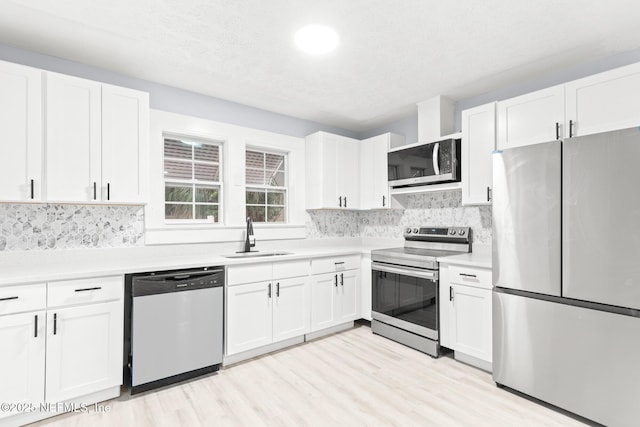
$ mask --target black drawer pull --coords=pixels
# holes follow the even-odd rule
[[[336,262],[333,264],[338,265],[342,265],[346,263],[343,261],[339,261],[341,262]]]
[[[75,292],[84,292],[86,291],[99,290],[103,288],[99,287],[90,287],[92,288],[88,288],[76,289]]]
[[[10,297],[0,298],[0,301],[2,301],[15,300],[19,298],[18,296],[14,296]]]
[[[472,278],[476,278],[477,276],[473,274],[470,274],[460,273],[460,276]]]

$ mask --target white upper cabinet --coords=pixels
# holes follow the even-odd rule
[[[640,125],[640,63],[634,64],[580,79],[566,84],[566,112],[565,137],[585,135],[636,126]],[[571,133],[568,132],[571,125]]]
[[[490,192],[492,185],[492,153],[495,149],[496,133],[496,103],[492,103],[462,111],[462,205],[482,205],[491,204]]]
[[[551,141],[562,138],[563,133],[561,128],[564,122],[564,85],[559,85],[502,101],[497,103],[498,123],[498,130],[497,149],[503,149]]]
[[[20,201],[35,200],[41,200],[41,177],[42,169],[41,165],[42,147],[42,71],[37,69],[0,61],[0,134],[4,140],[0,144],[0,200]]]
[[[390,207],[389,193],[387,157],[388,152],[393,140],[393,146],[403,145],[404,141],[404,137],[400,135],[390,133],[386,133],[378,136],[366,139],[361,141],[360,150],[360,209],[386,209]]]
[[[324,132],[318,132],[306,137],[306,205],[306,209],[343,208],[358,209],[360,201],[360,142],[354,139]]]
[[[101,83],[54,73],[46,73],[46,124],[45,141],[46,199],[54,201],[67,201],[84,202],[100,200],[101,172],[100,152],[101,144]]]
[[[147,93],[100,83],[88,80],[0,61],[0,134],[5,140],[0,146],[0,201],[19,202],[23,201],[140,203],[144,201],[146,178],[148,171],[149,98]]]
[[[147,173],[145,156],[148,151],[149,105],[149,97],[147,93],[109,85],[102,85],[102,176],[101,199],[105,201],[124,202],[139,202],[143,200],[143,189],[144,177]]]
[[[53,73],[46,73],[46,142],[45,146],[46,196],[48,200],[75,202],[141,202],[143,198],[143,186],[148,147],[148,94],[133,90]]]

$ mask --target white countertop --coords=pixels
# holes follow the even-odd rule
[[[233,255],[238,248],[236,244],[170,245],[123,248],[84,249],[49,251],[31,251],[0,253],[0,286],[94,277],[132,273],[210,266],[272,262],[340,255],[370,253],[371,249],[389,246],[389,241],[372,239],[366,241],[356,238],[321,239],[279,242],[259,242],[257,249],[264,252],[277,251],[292,252],[288,255],[247,258],[227,258],[223,255]]]
[[[473,252],[438,258],[438,262],[442,264],[447,264],[460,265],[474,267],[492,269],[492,254],[490,245],[485,246],[473,246]]]

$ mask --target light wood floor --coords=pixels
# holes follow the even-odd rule
[[[110,413],[67,414],[35,424],[45,426],[240,426],[528,426],[574,426],[585,425],[575,419],[496,387],[489,374],[446,357],[435,359],[389,340],[372,334],[368,327],[361,326],[353,329],[229,367],[216,374],[176,386],[131,397],[125,396],[106,402],[111,408]]]

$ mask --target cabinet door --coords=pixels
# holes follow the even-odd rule
[[[54,73],[46,73],[46,141],[45,146],[46,196],[49,201],[70,201],[79,202],[100,200],[100,184],[101,110],[101,87],[100,83]]]
[[[305,138],[306,174],[306,209],[334,208],[338,208],[339,204],[337,192],[337,172],[336,174],[337,142],[338,136],[322,132],[318,132]]]
[[[46,399],[49,402],[60,402],[123,384],[122,383],[123,325],[123,301],[88,305],[47,311]]]
[[[492,362],[492,313],[491,290],[452,284],[453,304],[452,316],[450,324],[453,332],[453,348],[456,352],[460,352],[488,362]]]
[[[559,139],[564,135],[561,128],[564,121],[564,85],[560,85],[530,93],[503,101],[498,102],[497,106],[498,118],[498,138],[497,145],[498,149],[503,149],[555,140]],[[559,126],[558,131],[555,125]]]
[[[146,171],[148,144],[148,121],[149,107],[148,94],[130,89],[107,85],[102,85],[102,184],[101,193],[102,199],[117,202],[140,202],[143,198],[143,181]]]
[[[0,200],[22,201],[27,200],[39,200],[41,187],[42,113],[42,92],[41,88],[42,74],[40,70],[0,61],[0,119],[0,130],[4,143],[0,144]],[[33,179],[33,195],[31,189],[31,183]]]
[[[495,148],[496,131],[495,114],[495,102],[471,109],[462,111],[462,205],[481,205],[490,204],[490,189],[492,185],[492,153]]]
[[[279,341],[303,335],[310,331],[310,315],[309,311],[310,303],[309,297],[310,283],[310,278],[306,276],[275,281],[275,292],[273,302],[273,342]]]
[[[344,137],[340,137],[338,141],[336,165],[338,198],[342,196],[342,208],[358,209],[360,205],[360,141]]]
[[[337,323],[341,323],[358,319],[360,316],[360,301],[359,297],[360,293],[360,270],[349,270],[339,274],[338,303],[336,306],[337,311],[336,315]]]
[[[37,405],[44,401],[45,373],[45,311],[40,311],[0,317],[0,340],[2,347],[0,354],[0,377],[2,381],[0,388],[0,401],[8,403],[31,403]],[[19,412],[10,412],[0,411],[0,419]]]
[[[339,277],[338,273],[331,273],[311,277],[311,331],[317,331],[337,324],[336,314],[337,310],[336,306],[338,293]]]
[[[227,290],[227,305],[226,338],[227,342],[226,349],[227,354],[230,355],[245,351],[272,343],[272,303],[274,292],[271,282],[259,282],[244,285],[230,286]]]
[[[640,63],[634,64],[584,78],[566,84],[566,128],[568,131],[570,119],[572,122],[572,136],[578,136],[637,126],[640,125]],[[565,137],[569,137],[569,132],[565,131]]]
[[[360,209],[382,209],[390,207],[388,178],[387,155],[389,147],[390,134],[385,134],[370,138],[361,141],[360,146],[360,192],[361,196],[360,201]]]

